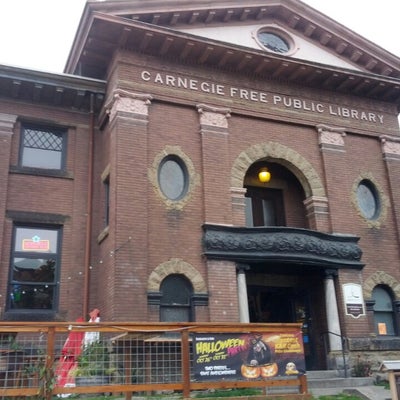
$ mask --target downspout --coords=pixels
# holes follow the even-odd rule
[[[91,242],[92,230],[92,213],[93,191],[93,173],[94,151],[94,96],[92,92],[90,96],[89,129],[89,133],[88,176],[87,204],[86,221],[85,255],[84,264],[84,277],[83,300],[83,315],[86,320],[89,313],[89,301],[90,279]]]

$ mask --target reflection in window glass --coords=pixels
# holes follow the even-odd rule
[[[290,50],[290,46],[286,40],[279,35],[273,32],[263,31],[262,31],[257,34],[258,39],[263,46],[269,50],[276,53],[286,53]]]
[[[187,171],[185,166],[183,162],[178,157],[172,156],[167,156],[161,163],[159,168],[159,172],[158,176],[160,188],[163,194],[170,200],[178,200],[186,194],[187,190]]]
[[[56,306],[55,302],[57,285],[56,279],[57,275],[59,254],[58,247],[59,233],[59,229],[48,229],[29,227],[16,227],[14,230],[14,249],[12,257],[8,301],[8,308],[15,310],[33,309],[40,310],[53,310]]]
[[[360,211],[365,218],[370,220],[375,219],[379,216],[379,202],[378,195],[376,189],[372,183],[368,180],[364,180],[359,183],[357,190],[357,199]]]
[[[29,167],[51,169],[62,169],[64,141],[64,132],[46,128],[42,128],[30,126],[24,126],[22,132],[21,165],[25,167]]]

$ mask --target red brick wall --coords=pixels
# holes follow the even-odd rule
[[[47,107],[40,107],[36,105],[1,103],[3,113],[17,114],[21,121],[27,120],[56,126],[68,126],[67,168],[68,178],[58,178],[33,174],[23,174],[16,172],[9,172],[9,167],[16,168],[18,163],[20,124],[15,125],[8,167],[2,168],[8,179],[8,184],[2,187],[7,191],[7,200],[5,209],[9,211],[54,214],[65,216],[65,223],[63,229],[61,272],[59,278],[59,318],[68,319],[75,319],[82,314],[83,294],[84,259],[84,249],[86,226],[86,213],[88,178],[88,138],[89,118],[87,114]],[[11,245],[12,225],[12,219],[6,219],[4,225],[1,221],[0,229],[4,234],[1,251],[0,290],[2,295],[0,299],[0,308],[4,311],[7,291],[6,284],[8,280]]]

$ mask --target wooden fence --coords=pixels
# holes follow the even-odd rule
[[[297,324],[266,324],[166,323],[162,324],[114,322],[88,323],[83,322],[51,323],[0,322],[0,398],[24,396],[41,399],[50,399],[55,395],[94,393],[111,393],[123,395],[125,399],[131,399],[133,394],[178,393],[184,398],[191,398],[199,391],[238,388],[260,388],[264,397],[309,398],[305,369],[298,368],[304,358],[302,352],[301,326]],[[249,359],[250,349],[258,347],[263,354],[270,357],[267,364]]]

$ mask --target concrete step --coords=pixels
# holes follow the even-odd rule
[[[369,400],[391,400],[391,394],[389,390],[382,387],[376,386],[364,386],[362,387],[355,388],[349,389],[344,389],[343,392],[350,395],[356,395]]]
[[[307,371],[307,378],[308,386],[310,389],[323,388],[350,388],[368,386],[373,386],[374,382],[374,377],[346,377],[339,376],[339,371]]]

